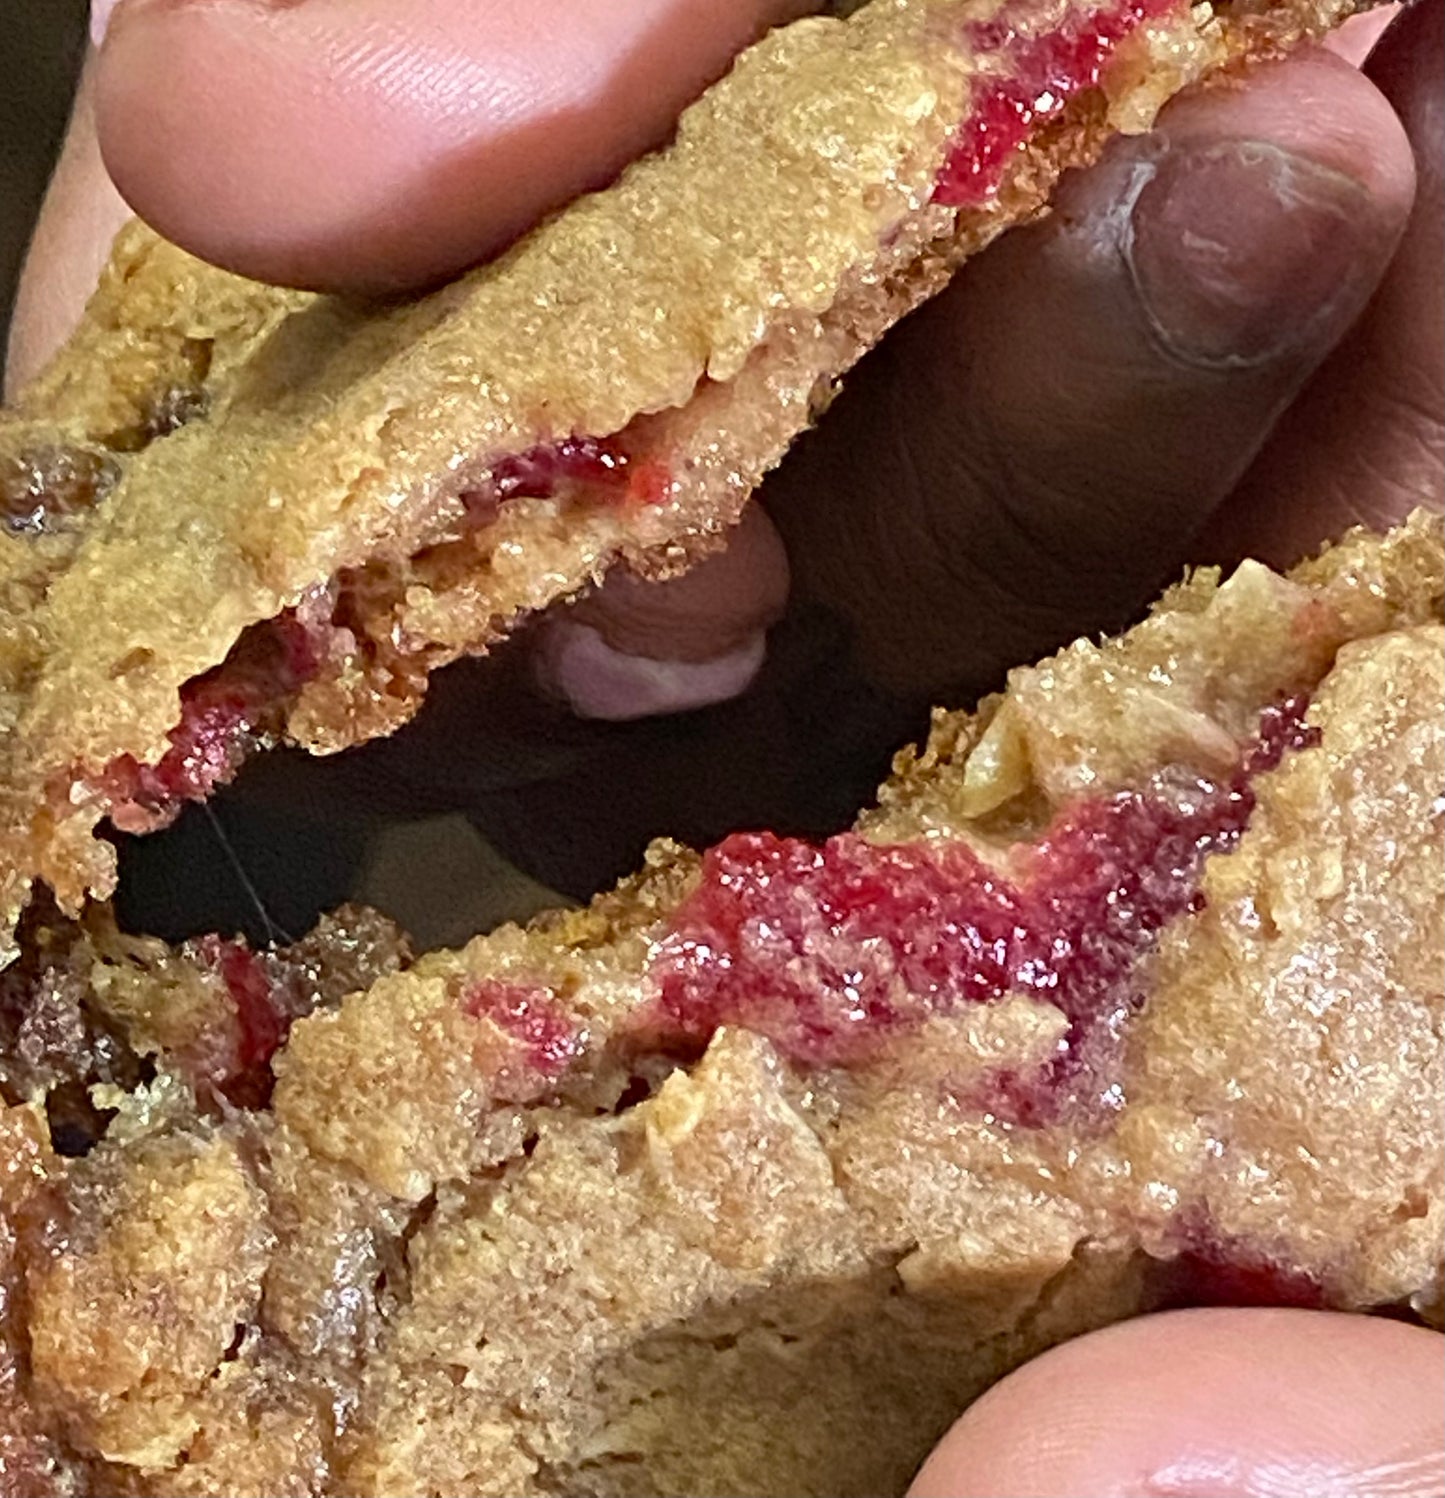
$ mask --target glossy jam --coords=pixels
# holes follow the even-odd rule
[[[496,980],[481,980],[467,987],[462,1004],[468,1014],[490,1020],[521,1046],[523,1065],[542,1079],[551,1080],[560,1075],[578,1052],[581,1038],[548,989],[542,986],[512,984]]]
[[[991,1001],[1013,992],[1037,995],[1065,1011],[1075,1047],[1099,1026],[1117,1024],[1138,1006],[1133,969],[1164,923],[1198,905],[1198,879],[1205,855],[1232,847],[1254,807],[1249,777],[1277,763],[1286,748],[1312,742],[1314,731],[1302,722],[1305,700],[1298,698],[1267,711],[1233,778],[1221,783],[1165,772],[1145,791],[1083,801],[1063,811],[1037,843],[1014,853],[1007,878],[954,839],[881,847],[848,833],[819,846],[766,834],[735,834],[704,856],[700,884],[680,908],[653,962],[659,1002],[648,1021],[663,1043],[700,1047],[720,1025],[737,1024],[766,1035],[795,1060],[810,1065],[844,1065],[865,1060],[891,1035],[965,1003]]]
[[[286,1039],[296,1009],[285,990],[284,973],[271,959],[250,949],[244,942],[207,935],[194,944],[195,960],[222,978],[232,1011],[233,1025],[209,1028],[185,1054],[176,1058],[202,1101],[211,1104],[222,1098],[232,1107],[261,1108],[268,1102],[275,1082],[270,1063]]]
[[[1159,1270],[1163,1306],[1279,1306],[1321,1310],[1329,1300],[1321,1282],[1303,1270],[1268,1257],[1257,1245],[1217,1235],[1202,1216],[1190,1230],[1191,1245]]]
[[[670,474],[658,460],[633,458],[619,439],[572,436],[502,457],[494,465],[488,482],[461,496],[469,516],[476,523],[492,520],[499,505],[517,498],[549,499],[563,496],[574,501],[592,503],[662,503],[670,496]]]
[[[627,458],[618,445],[610,440],[585,437],[567,437],[551,445],[538,445],[521,453],[505,456],[493,468],[491,481],[497,500],[502,501],[518,497],[548,498],[564,483],[618,489],[625,487]]]
[[[171,732],[167,751],[155,765],[143,765],[127,754],[112,761],[103,778],[103,788],[113,802],[112,820],[124,831],[148,831],[173,816],[183,802],[202,800],[234,775],[248,752],[281,724],[277,721],[289,698],[318,672],[323,657],[318,635],[289,612],[247,631],[222,666],[186,684],[181,693],[181,720]]]
[[[272,981],[261,958],[241,942],[211,939],[211,945],[202,949],[214,962],[224,981],[235,1010],[238,1034],[237,1061],[242,1070],[268,1066],[282,1043],[289,1027],[287,1019],[279,1005]]]
[[[972,108],[956,132],[950,154],[939,174],[933,199],[947,206],[974,207],[995,195],[1009,165],[1036,130],[1059,115],[1071,97],[1098,84],[1106,63],[1118,42],[1144,22],[1177,8],[1176,0],[1134,0],[1071,13],[1062,26],[1036,35],[1027,34],[1028,8],[1018,0],[1008,0],[996,16],[969,26],[967,40],[977,58],[998,58],[1004,65],[997,74],[985,74],[976,88]]]

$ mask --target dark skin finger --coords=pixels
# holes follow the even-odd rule
[[[1442,293],[1445,234],[1445,6],[1420,3],[1397,19],[1367,63],[1366,72],[1398,112],[1415,146],[1418,184],[1415,206],[1402,244],[1366,313],[1286,413],[1263,453],[1211,525],[1200,554],[1227,562],[1252,554],[1282,566],[1353,524],[1386,525],[1417,503],[1440,504],[1445,450],[1445,297]]]
[[[966,268],[953,288],[885,345],[769,497],[792,557],[796,591],[840,609],[855,627],[865,666],[877,680],[953,697],[992,686],[1007,665],[1042,654],[1077,632],[1120,626],[1181,566],[1194,535],[1247,471],[1283,410],[1364,307],[1395,251],[1413,198],[1414,172],[1408,141],[1386,99],[1348,64],[1321,51],[1260,71],[1253,78],[1177,101],[1152,136],[1118,142],[1098,168],[1065,183],[1052,218],[1007,238]]]

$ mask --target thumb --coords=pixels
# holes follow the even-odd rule
[[[1445,1338],[1417,1326],[1359,1316],[1281,1309],[1206,1309],[1147,1317],[1068,1342],[1010,1375],[969,1409],[924,1466],[910,1491],[913,1498],[1172,1498],[1280,1498],[1293,1493],[1345,1498],[1431,1498],[1445,1487]]]
[[[260,279],[329,290],[394,291],[437,281],[494,252],[565,201],[608,180],[635,156],[665,139],[682,108],[769,26],[814,7],[803,0],[472,0],[123,0],[108,13],[97,81],[97,113],[103,158],[123,196],[160,232],[206,259]]]

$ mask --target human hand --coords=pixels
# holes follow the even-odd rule
[[[412,807],[461,807],[550,884],[582,894],[629,868],[647,837],[666,830],[696,842],[746,820],[814,831],[837,825],[871,789],[930,701],[963,702],[1076,633],[1123,624],[1185,560],[1229,560],[1249,550],[1284,563],[1359,517],[1383,523],[1438,492],[1441,463],[1441,128],[1437,106],[1442,6],[1421,4],[1392,29],[1365,76],[1325,52],[1306,55],[1172,106],[1153,136],[1118,143],[1101,166],[1066,183],[1052,220],[1006,237],[867,362],[823,427],[776,475],[724,554],[672,584],[643,584],[620,574],[575,608],[554,611],[512,649],[444,675],[422,723],[373,751]],[[554,9],[310,0],[297,6],[126,0],[85,90],[16,314],[11,379],[34,367],[72,322],[123,210],[96,146],[139,207],[181,242],[243,270],[347,290],[414,285],[495,247],[522,224],[665,133],[675,111],[758,27],[803,8],[798,0],[699,9],[698,0],[650,0],[620,20],[608,6],[551,0]],[[758,674],[767,626],[787,610],[753,690],[723,709],[625,726],[594,721],[667,713],[735,698]]]
[[[911,1498],[1300,1498],[1425,1498],[1445,1492],[1445,1341],[1438,1334],[1398,1323],[1307,1310],[1190,1310],[1145,1318],[1075,1340],[1022,1367],[971,1407],[924,1466],[910,1491]]]
[[[1068,181],[1051,220],[1000,242],[866,365],[821,433],[801,447],[771,485],[726,555],[661,588],[621,577],[540,632],[534,655],[546,683],[584,717],[617,718],[694,706],[739,692],[758,668],[764,631],[791,598],[846,619],[869,680],[919,699],[968,696],[1078,631],[1123,623],[1183,562],[1255,552],[1284,563],[1357,518],[1386,522],[1437,490],[1441,459],[1441,130],[1437,108],[1442,7],[1421,5],[1395,25],[1363,76],[1337,57],[1315,52],[1171,106],[1152,136],[1117,143],[1101,167]],[[764,25],[811,7],[798,0],[754,0],[740,7],[658,0],[627,8],[551,0],[551,8],[310,0],[299,6],[128,0],[111,29],[93,84],[101,147],[119,186],[162,231],[205,256],[258,276],[354,292],[418,286],[493,251],[540,215],[664,136],[679,107]],[[118,212],[95,153],[88,91],[17,318],[15,374],[34,364],[70,320]],[[1420,204],[1395,255],[1417,185],[1403,119],[1419,156]],[[1393,256],[1395,261],[1366,318],[1353,326]]]
[[[1071,634],[1123,620],[1184,560],[1256,551],[1283,562],[1356,517],[1384,522],[1438,491],[1441,436],[1439,5],[1407,16],[1363,76],[1321,53],[1262,71],[1246,86],[1179,102],[1153,137],[1121,143],[1099,169],[1069,183],[1050,222],[1004,240],[873,359],[828,424],[782,471],[727,553],[680,582],[656,587],[619,579],[533,639],[531,661],[574,709],[604,717],[693,706],[743,689],[759,660],[759,633],[793,600],[842,615],[853,630],[866,679],[905,702],[969,694]],[[523,6],[316,0],[286,8],[131,1],[85,98],[16,324],[18,374],[63,336],[122,211],[101,170],[88,104],[99,99],[100,135],[118,180],[162,229],[198,250],[254,273],[353,291],[421,284],[493,249],[532,219],[662,135],[676,109],[760,23],[800,7],[717,7],[709,27],[687,3],[631,7],[623,37],[613,7],[552,0],[564,27]],[[1439,1493],[1440,1341],[1410,1328],[1302,1313],[1226,1312],[1149,1320],[1078,1342],[1031,1365],[979,1403],[920,1476],[915,1493]],[[579,824],[543,785],[554,810],[506,791],[528,841],[555,825],[576,854]],[[577,758],[591,795],[604,775],[584,730]],[[653,799],[637,815],[662,830],[684,823]],[[670,779],[687,801],[699,796],[695,770]]]

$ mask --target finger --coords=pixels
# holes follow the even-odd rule
[[[1005,1379],[967,1411],[924,1466],[910,1491],[911,1498],[1113,1498],[1285,1498],[1302,1493],[1331,1498],[1433,1498],[1445,1489],[1445,1341],[1437,1333],[1391,1321],[1290,1310],[1198,1310],[1146,1318],[1066,1343]]]
[[[731,699],[751,685],[766,658],[766,630],[781,616],[788,596],[788,563],[775,529],[760,510],[751,509],[730,537],[726,549],[676,580],[655,584],[623,573],[610,576],[597,593],[573,609],[544,619],[537,644],[537,668],[543,688],[583,717],[616,721],[695,709]]]
[[[435,281],[493,252],[561,203],[609,179],[634,156],[665,139],[682,107],[726,68],[731,57],[770,25],[809,7],[801,0],[456,0],[123,0],[109,20],[98,78],[98,114],[104,158],[124,196],[162,233],[205,258],[262,279],[328,289],[391,291]]]
[[[13,395],[69,335],[95,285],[114,236],[129,212],[107,177],[97,146],[93,110],[93,74],[88,65],[81,78],[65,143],[40,214],[17,291],[5,368],[6,395]]]
[[[1005,238],[966,268],[952,290],[885,345],[775,489],[772,510],[788,544],[796,592],[832,604],[854,624],[872,674],[932,694],[989,688],[1009,664],[1045,652],[1078,632],[1123,623],[1178,566],[1189,539],[1238,480],[1288,401],[1359,314],[1393,254],[1412,202],[1414,171],[1407,140],[1388,102],[1349,64],[1316,51],[1175,101],[1152,136],[1118,141],[1098,167],[1063,183],[1051,219]]]
[[[1402,8],[1401,4],[1396,0],[1350,17],[1323,39],[1322,45],[1356,66],[1362,66]]]
[[[1357,522],[1384,528],[1421,503],[1439,508],[1445,484],[1445,171],[1445,3],[1412,5],[1389,30],[1368,63],[1368,72],[1397,110],[1415,147],[1418,183],[1415,206],[1398,253],[1362,321],[1312,380],[1197,551],[1201,559],[1231,562],[1246,553],[1285,566]]]

